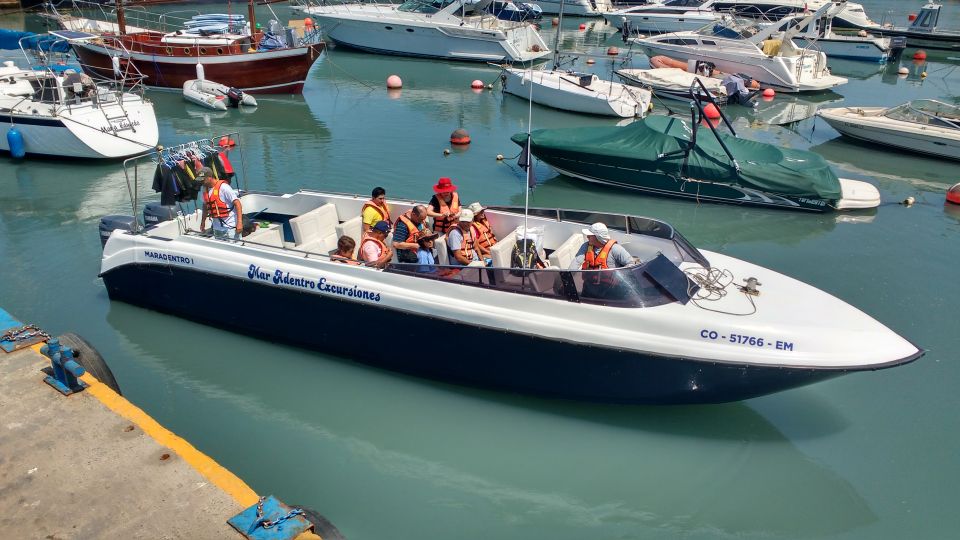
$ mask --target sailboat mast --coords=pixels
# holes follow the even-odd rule
[[[125,13],[123,5],[123,0],[116,0],[116,12],[118,31],[120,35],[125,35],[126,33]]]
[[[248,16],[250,32],[251,44],[251,48],[254,48],[256,45],[255,34],[256,36],[256,22],[255,7],[254,0],[248,0]]]
[[[555,39],[553,64],[552,69],[555,70],[559,67],[559,55],[560,37],[562,32],[562,28],[564,5],[564,0],[561,0],[560,4],[557,29]]]

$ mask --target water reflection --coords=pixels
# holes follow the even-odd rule
[[[813,146],[810,149],[837,165],[837,169],[854,173],[876,179],[882,186],[899,183],[907,183],[911,186],[922,191],[942,193],[944,189],[957,181],[956,165],[947,160],[931,158],[868,142],[841,136]]]
[[[464,508],[486,524],[483,531],[462,531],[458,538],[523,537],[524,524],[543,534],[616,537],[663,530],[680,533],[710,530],[731,534],[774,534],[799,538],[843,532],[876,521],[876,516],[848,482],[799,451],[775,426],[745,405],[664,408],[612,406],[532,399],[424,381],[231,334],[114,302],[106,321],[116,331],[127,358],[136,358],[138,372],[147,372],[155,381],[138,397],[150,411],[248,480],[290,486],[282,497],[321,509],[347,531],[398,505],[397,496],[431,508],[429,521],[414,515],[390,515],[369,538],[388,537],[386,526],[409,537],[446,537],[438,532]],[[336,483],[337,495],[321,487],[341,475],[348,478]],[[229,341],[241,355],[222,355],[222,343]],[[278,461],[273,441],[283,441],[283,459]],[[129,367],[116,368],[122,387]],[[828,421],[828,429],[842,429],[843,421]],[[365,500],[361,509],[342,501]],[[771,484],[781,496],[769,497]]]

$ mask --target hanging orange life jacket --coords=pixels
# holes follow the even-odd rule
[[[374,242],[380,248],[380,252],[378,258],[383,255],[386,249],[386,245],[378,239],[371,236],[366,236],[361,243],[359,252],[361,257],[363,257],[363,251],[364,247],[367,242]],[[377,261],[365,261],[372,263]]]
[[[408,237],[403,241],[406,243],[416,243],[421,232],[418,226],[411,220],[412,210],[398,216],[397,223],[403,222],[407,228],[408,232]],[[406,250],[416,254],[418,250],[418,247],[406,248]],[[396,229],[396,222],[394,225],[394,229]]]
[[[497,239],[492,231],[489,227],[486,222],[473,221],[472,225],[474,235],[476,239],[478,249],[483,253],[489,253],[490,249],[497,241]]]
[[[221,180],[216,180],[212,188],[203,192],[203,199],[207,209],[207,213],[209,217],[223,219],[227,218],[230,213],[230,207],[220,199],[220,187],[224,182]]]
[[[605,270],[609,268],[607,261],[609,253],[617,241],[611,239],[603,246],[599,252],[595,254],[593,246],[588,245],[584,261],[581,270]],[[584,281],[589,281],[596,285],[603,284],[611,284],[615,281],[612,273],[604,272],[598,272],[594,274],[584,274]]]
[[[446,233],[456,227],[459,219],[456,214],[460,211],[460,204],[459,197],[457,192],[453,192],[449,207],[438,195],[437,198],[439,209],[439,213],[444,214],[448,214],[447,218],[437,217],[434,222],[434,229],[441,234]]]
[[[368,207],[374,209],[381,217],[378,221],[386,221],[390,222],[391,218],[389,210],[386,205],[381,205],[374,201],[366,201],[361,210],[361,217]],[[371,226],[377,222],[375,221]]]

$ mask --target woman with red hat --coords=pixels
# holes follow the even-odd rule
[[[427,215],[434,218],[434,231],[443,234],[457,226],[461,208],[457,188],[452,182],[450,178],[442,177],[433,188],[435,195],[431,198],[427,208]]]

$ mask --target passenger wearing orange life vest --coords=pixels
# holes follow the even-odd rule
[[[438,183],[432,187],[435,194],[430,200],[427,207],[427,215],[434,218],[434,231],[440,234],[447,233],[456,228],[461,210],[460,202],[456,187],[449,178],[444,177],[439,179]]]
[[[362,221],[361,232],[365,235],[378,221],[384,221],[391,222],[391,216],[386,200],[385,188],[380,187],[376,187],[372,190],[371,199],[365,202],[361,210]]]
[[[242,204],[232,187],[227,183],[214,177],[213,171],[208,167],[202,167],[197,174],[197,178],[203,181],[204,189],[202,193],[203,203],[200,227],[201,232],[205,231],[206,221],[208,217],[212,219],[214,236],[235,239],[241,238],[242,228]]]
[[[449,252],[452,258],[449,264],[466,266],[475,261],[482,260],[477,253],[475,248],[476,242],[472,232],[473,213],[467,209],[461,209],[458,226],[447,233],[447,243]]]
[[[425,221],[427,217],[426,206],[418,205],[399,216],[394,224],[393,243],[393,248],[397,250],[397,260],[402,263],[414,263],[418,262],[417,254],[420,247],[418,243],[419,235],[425,228]]]
[[[346,264],[359,265],[362,263],[354,258],[354,250],[356,246],[356,242],[350,236],[344,235],[339,238],[336,252],[330,256],[332,261]]]
[[[476,240],[476,248],[481,257],[486,258],[490,257],[490,248],[498,241],[490,226],[485,214],[485,208],[478,202],[474,202],[467,207],[474,215],[474,219],[472,223],[472,229],[473,235]]]
[[[383,268],[390,262],[393,252],[384,242],[390,230],[390,224],[385,221],[379,221],[374,225],[363,239],[361,243],[360,250],[361,259],[370,266],[374,266],[378,268]]]
[[[587,241],[582,245],[570,266],[569,270],[601,270],[624,267],[634,264],[634,259],[622,246],[612,239],[606,226],[602,223],[594,223],[587,229],[582,229],[583,234],[587,236]],[[584,283],[583,292],[584,296],[604,297],[608,291],[604,289],[614,285],[616,277],[611,273],[584,273]]]

